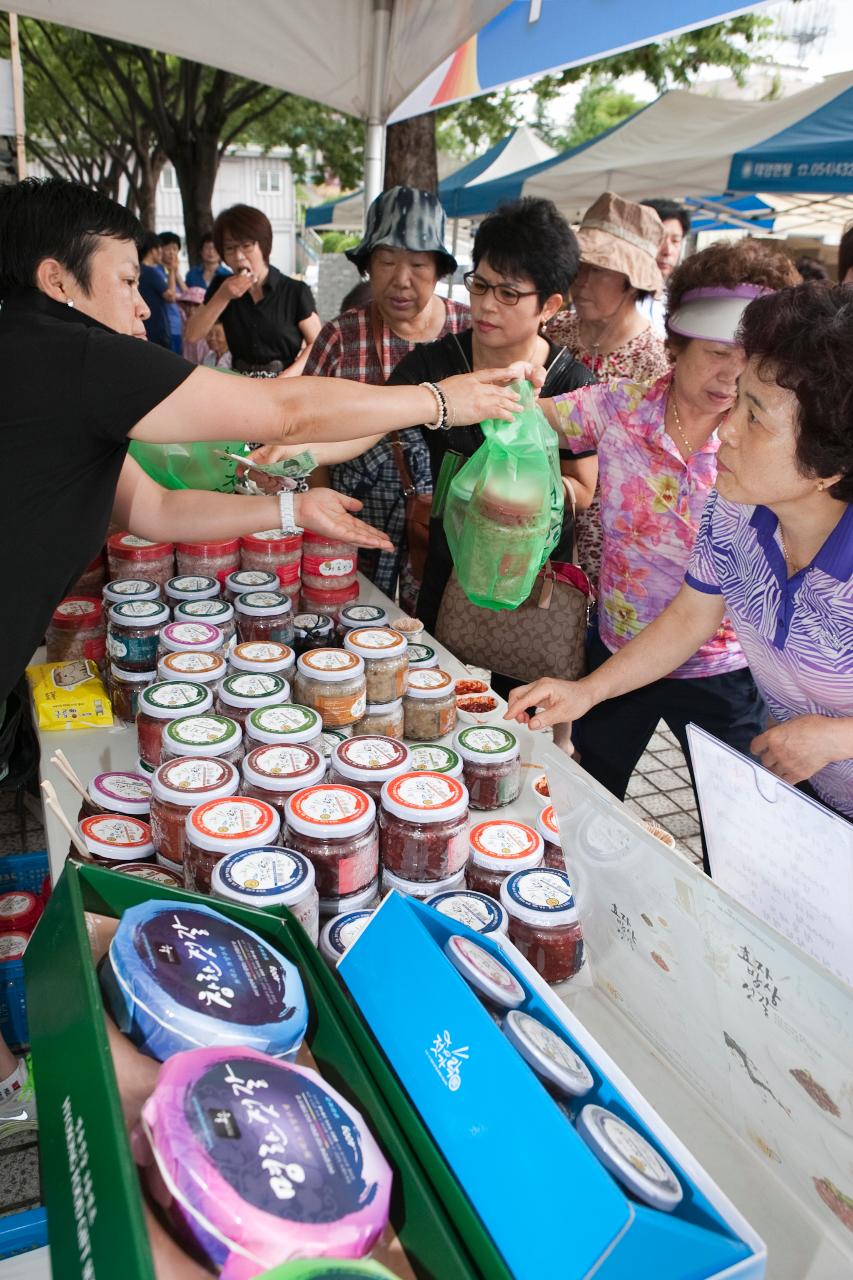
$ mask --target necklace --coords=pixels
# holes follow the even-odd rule
[[[674,425],[682,443],[682,447],[685,452],[685,459],[692,454],[693,449],[682,428],[676,400],[674,383],[668,401],[672,406]]]
[[[786,565],[792,575],[799,572],[800,566],[796,565],[791,558],[785,542],[780,523],[777,527],[778,531],[781,548]]]

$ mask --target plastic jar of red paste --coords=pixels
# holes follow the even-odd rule
[[[43,907],[42,899],[29,891],[18,889],[0,894],[0,933],[5,934],[14,932],[31,933],[41,914]]]
[[[354,911],[372,911],[380,904],[380,881],[378,876],[370,884],[363,889],[356,892],[335,897],[320,898],[319,905],[321,918],[328,918],[339,917]]]
[[[302,560],[302,582],[310,591],[349,588],[356,582],[358,548],[349,544],[306,531],[303,537]]]
[[[165,598],[171,607],[180,602],[202,600],[218,598],[221,592],[221,585],[216,578],[206,575],[179,574],[168,581],[165,586]]]
[[[46,658],[48,662],[90,659],[102,665],[106,655],[106,638],[102,604],[99,599],[79,596],[71,596],[62,600],[54,611],[46,632]]]
[[[153,581],[163,588],[174,572],[174,548],[172,543],[154,543],[127,532],[120,532],[109,537],[107,541],[107,553],[110,579],[143,578]]]
[[[303,534],[292,530],[274,529],[260,532],[241,538],[240,543],[241,567],[245,570],[265,570],[279,574],[282,569],[291,569],[295,565],[297,579],[302,556]]]
[[[110,608],[107,641],[107,649],[111,662],[123,670],[145,672],[156,669],[160,630],[169,620],[169,610],[164,604],[151,600],[132,600],[114,605]]]
[[[230,854],[215,866],[212,877],[212,892],[214,897],[282,916],[282,908],[287,908],[301,924],[315,946],[319,937],[319,903],[313,866],[302,854],[281,846],[265,846]]]
[[[152,792],[148,779],[135,772],[103,772],[92,778],[87,787],[87,798],[81,804],[79,819],[100,814],[118,814],[148,819]]]
[[[237,766],[241,763],[244,752],[241,727],[234,719],[208,712],[202,714],[182,717],[167,724],[163,736],[161,760],[190,756],[223,759]]]
[[[517,872],[509,876],[501,885],[500,900],[510,917],[509,938],[548,984],[559,983],[575,975],[583,965],[584,949],[582,932],[568,876],[564,871],[542,868]]]
[[[549,805],[537,815],[536,827],[544,842],[544,862],[545,866],[565,872],[565,863],[559,830],[553,806]]]
[[[407,690],[403,700],[405,723],[405,738],[417,741],[431,741],[450,732],[456,725],[456,702],[453,677],[438,668],[417,669],[409,670]]]
[[[280,819],[275,810],[262,800],[239,796],[208,800],[192,810],[186,819],[185,884],[188,889],[209,894],[211,890],[211,877],[216,864],[228,855],[250,848],[275,844],[279,833]]]
[[[366,684],[363,659],[342,649],[329,648],[310,651],[298,658],[293,690],[297,701],[316,710],[320,715],[326,728],[353,724],[363,717],[366,705]]]
[[[113,664],[109,671],[109,689],[114,718],[127,726],[135,724],[139,705],[139,698],[143,689],[157,681],[158,675],[156,670],[145,672],[128,672]]]
[[[195,757],[186,757],[167,761],[156,768],[151,784],[152,791],[150,821],[153,840],[158,853],[173,866],[183,868],[186,850],[186,819],[194,808],[208,800],[225,798],[236,794],[239,784],[239,775],[235,766],[224,760]]]
[[[144,578],[129,578],[112,581],[105,584],[101,593],[104,606],[107,608],[115,604],[128,602],[134,600],[152,600],[156,602],[161,601],[162,593],[160,585]]]
[[[240,568],[239,539],[194,543],[177,543],[176,552],[178,572],[183,575],[195,575],[213,577],[221,585],[229,573],[236,571]]]
[[[176,604],[173,612],[174,622],[201,622],[218,627],[222,632],[226,648],[230,646],[236,635],[236,625],[233,605],[222,599],[213,598],[208,600],[196,601],[183,601]]]
[[[296,656],[293,648],[288,645],[267,641],[262,642],[250,642],[236,645],[229,655],[229,664],[233,672],[259,674],[279,675],[289,681],[295,666]]]
[[[466,883],[471,890],[499,899],[501,885],[507,876],[515,871],[531,869],[541,865],[543,858],[543,841],[539,833],[524,823],[509,819],[498,819],[480,823],[471,828],[469,835],[470,859],[466,871]]]
[[[464,868],[468,858],[468,792],[462,783],[443,774],[422,771],[403,774],[384,783],[381,794],[380,823],[380,849],[383,867],[405,880],[438,881],[455,875]]]
[[[297,657],[309,650],[333,646],[334,638],[334,623],[331,618],[317,613],[300,613],[294,616],[294,647]]]
[[[158,657],[168,653],[213,653],[224,654],[225,638],[222,629],[210,623],[199,620],[191,621],[180,621],[167,623],[161,630],[158,652]]]
[[[241,643],[252,641],[272,641],[282,644],[291,645],[293,640],[293,612],[291,600],[279,590],[259,590],[245,593],[237,597],[235,604],[237,627]]]
[[[213,706],[213,696],[210,690],[195,682],[170,680],[157,682],[144,689],[140,695],[137,719],[137,738],[139,757],[154,767],[161,761],[163,732],[168,722],[177,720],[190,714],[202,714]]]
[[[359,585],[357,581],[341,590],[330,588],[313,590],[302,583],[301,594],[301,608],[307,612],[317,614],[335,620],[342,609],[359,598]]]
[[[246,745],[248,751],[255,745],[267,744],[287,746],[297,744],[311,744],[319,751],[319,739],[322,733],[322,719],[313,708],[305,707],[292,703],[284,703],[276,706],[260,708],[250,713],[245,723]]]
[[[286,819],[285,807],[287,799],[296,792],[321,783],[326,776],[326,765],[323,757],[315,748],[299,745],[264,745],[255,748],[246,755],[241,766],[243,781],[241,788],[242,793],[265,801],[275,807],[284,823]]]
[[[314,866],[320,898],[337,898],[367,888],[377,876],[379,854],[375,804],[371,797],[360,789],[339,784],[321,784],[295,793],[286,801],[287,844],[306,856]]]
[[[409,769],[410,751],[404,744],[389,737],[374,735],[360,735],[345,739],[333,748],[330,765],[329,781],[359,787],[379,803],[383,786],[386,782]]]
[[[96,815],[83,819],[79,825],[84,842],[93,860],[107,864],[125,861],[140,862],[152,859],[155,851],[149,824],[141,819],[116,815]]]
[[[257,591],[277,591],[279,583],[278,576],[272,570],[244,570],[240,569],[228,574],[224,582],[223,591],[225,600],[233,604],[241,594]]]
[[[519,743],[514,734],[498,725],[483,725],[462,729],[455,735],[454,746],[463,761],[463,776],[470,793],[472,809],[491,810],[505,806],[517,799],[521,789],[521,768]]]
[[[226,660],[219,654],[210,652],[171,652],[162,656],[158,663],[158,680],[163,681],[188,681],[207,686],[213,686],[223,679],[227,672]]]
[[[228,716],[244,727],[251,711],[288,702],[290,690],[287,680],[275,675],[239,672],[226,676],[219,688],[216,698],[216,712]]]

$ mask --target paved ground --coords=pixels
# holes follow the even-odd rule
[[[626,804],[640,817],[653,819],[673,835],[682,849],[686,850],[697,864],[701,865],[702,855],[697,805],[684,757],[675,737],[665,725],[661,722],[629,783]]]

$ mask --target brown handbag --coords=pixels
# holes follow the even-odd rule
[[[443,594],[436,625],[436,638],[464,663],[486,669],[525,683],[547,676],[576,680],[586,673],[586,636],[591,596],[576,586],[560,579],[549,560],[537,579],[530,596],[517,609],[497,612],[474,605],[463,592],[454,572]],[[576,545],[573,549],[573,561],[576,562]],[[576,505],[572,493],[573,517]]]

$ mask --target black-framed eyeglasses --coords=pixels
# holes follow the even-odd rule
[[[538,290],[521,291],[504,284],[492,284],[477,275],[473,270],[463,275],[463,282],[468,292],[475,296],[484,296],[489,290],[493,292],[497,301],[506,306],[516,306],[521,298],[538,294]]]

